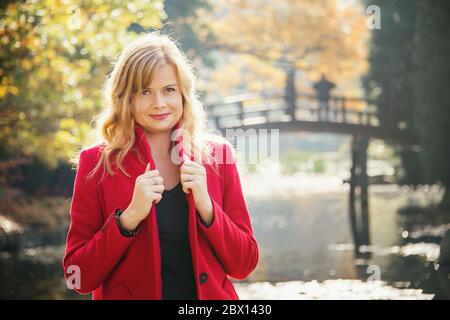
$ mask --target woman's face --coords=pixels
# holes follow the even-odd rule
[[[173,128],[180,119],[183,111],[183,102],[181,90],[180,90],[175,67],[169,64],[164,64],[155,71],[149,88],[145,88],[142,92],[138,92],[134,105],[136,113],[135,118],[136,122],[145,128],[149,133],[159,133],[169,131]]]

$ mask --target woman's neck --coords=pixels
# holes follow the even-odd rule
[[[154,158],[164,158],[170,155],[171,137],[171,131],[166,131],[168,132],[154,133],[149,134],[151,133],[146,132],[145,135],[150,146],[153,159]]]

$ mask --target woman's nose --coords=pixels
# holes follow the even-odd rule
[[[153,103],[153,107],[158,108],[165,107],[167,105],[167,101],[166,100],[163,96],[159,94],[155,94],[154,96]]]

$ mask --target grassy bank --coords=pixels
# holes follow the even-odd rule
[[[13,250],[30,246],[34,244],[43,245],[49,242],[54,242],[55,235],[61,238],[68,226],[70,219],[69,215],[70,209],[70,198],[49,196],[34,197],[28,195],[19,189],[7,188],[3,188],[0,194],[0,250]]]

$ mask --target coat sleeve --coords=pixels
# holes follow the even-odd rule
[[[213,206],[213,222],[207,227],[201,220],[200,215],[197,215],[198,225],[209,241],[222,264],[226,273],[236,279],[245,279],[255,268],[259,259],[259,253],[257,241],[254,236],[248,211],[242,191],[241,184],[236,164],[233,158],[231,147],[226,144],[222,147],[224,148],[223,177],[224,181],[223,200],[223,205],[218,204],[215,200],[211,199]]]
[[[113,213],[105,220],[101,208],[98,185],[95,178],[87,179],[86,175],[93,169],[95,163],[91,158],[92,150],[86,149],[80,153],[79,164],[75,180],[70,212],[70,225],[67,237],[65,254],[63,259],[64,275],[70,285],[78,292],[84,294],[92,292],[102,284],[132,242],[135,237],[122,237]],[[75,270],[79,270],[79,281],[74,281]]]

